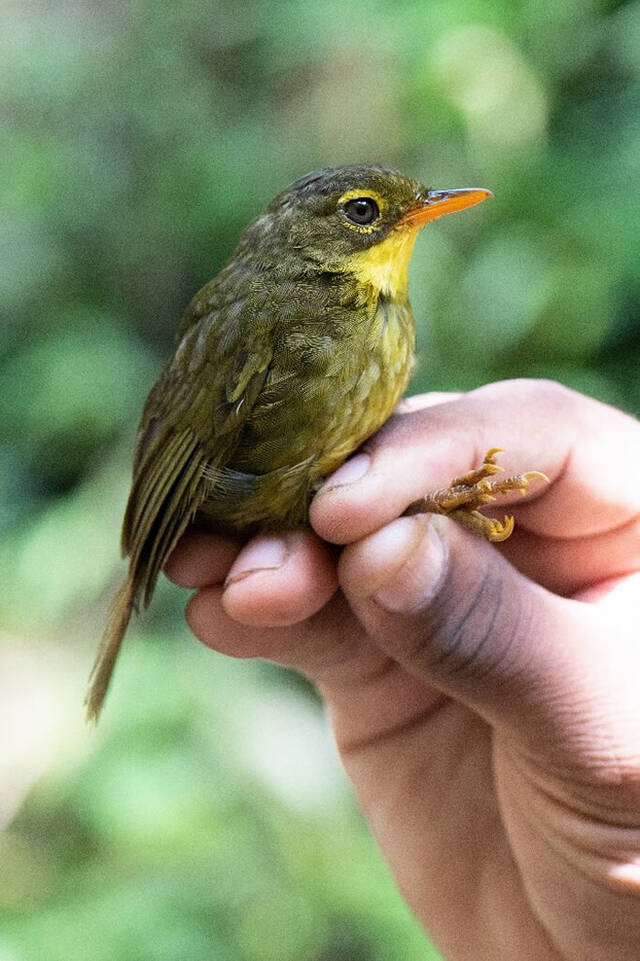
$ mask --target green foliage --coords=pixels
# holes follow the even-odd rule
[[[8,826],[0,841],[0,956],[15,961],[41,959],[270,961],[388,961],[430,957],[422,936],[391,884],[337,771],[313,700],[287,676],[225,661],[187,642],[178,590],[163,589],[125,657],[97,739],[81,729],[81,692],[109,595],[117,579],[117,531],[128,482],[130,448],[141,403],[171,344],[177,318],[192,293],[221,267],[243,227],[285,184],[309,168],[379,159],[437,187],[481,185],[494,189],[495,201],[429,228],[417,245],[411,275],[422,357],[415,389],[462,389],[502,377],[545,375],[640,414],[640,338],[636,184],[640,151],[640,10],[637,3],[480,0],[250,1],[143,0],[127,5],[110,1],[10,8],[0,42],[5,109],[0,175],[0,347],[0,547],[2,650],[10,696],[6,725],[11,746],[0,810]],[[300,727],[315,751],[292,773],[290,727]]]

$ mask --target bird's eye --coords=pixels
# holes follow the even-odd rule
[[[343,210],[347,218],[353,223],[360,226],[367,226],[372,224],[379,216],[379,210],[378,205],[374,199],[364,196],[348,200],[343,206]]]

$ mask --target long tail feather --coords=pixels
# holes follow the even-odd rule
[[[133,611],[136,590],[131,575],[129,575],[113,599],[109,613],[107,622],[89,680],[89,687],[85,701],[86,717],[87,721],[97,721],[104,701],[122,641]]]
[[[89,687],[85,703],[87,721],[96,721],[101,710],[124,635],[139,596],[143,607],[148,607],[160,570],[210,489],[211,483],[203,471],[207,462],[197,439],[189,431],[174,435],[169,434],[161,445],[159,441],[137,463],[123,525],[123,551],[129,558],[129,574],[113,600],[96,659],[89,680]]]

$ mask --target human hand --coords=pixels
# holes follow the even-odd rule
[[[550,383],[511,380],[427,407],[430,398],[417,398],[366,444],[368,471],[356,480],[353,469],[367,465],[358,455],[325,485],[311,506],[314,531],[258,538],[244,547],[196,532],[182,542],[167,567],[172,580],[197,590],[187,610],[193,632],[213,648],[240,657],[262,656],[298,668],[316,683],[330,707],[338,746],[381,848],[408,902],[449,960],[637,961],[640,949],[640,527],[640,424],[620,412]],[[498,548],[476,539],[444,517],[399,517],[410,502],[478,464],[485,449],[498,444],[506,450],[502,463],[509,470],[541,469],[552,481],[518,505],[516,533]],[[336,567],[334,550],[325,541],[346,544]]]

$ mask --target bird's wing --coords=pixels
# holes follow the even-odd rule
[[[243,425],[266,379],[272,355],[267,319],[253,325],[249,333],[237,317],[224,312],[224,317],[205,316],[185,333],[176,353],[149,395],[144,411],[136,449],[132,486],[124,518],[122,534],[123,551],[129,558],[129,572],[113,603],[91,675],[86,702],[87,718],[98,718],[125,632],[140,595],[145,606],[149,604],[160,570],[211,489],[216,467],[223,466],[232,454]]]
[[[186,333],[178,349],[149,396],[144,412],[136,449],[133,481],[123,525],[122,542],[123,552],[128,555],[138,591],[142,591],[145,606],[149,603],[159,571],[212,487],[211,479],[216,468],[224,466],[233,454],[244,424],[256,401],[267,375],[272,356],[271,340],[263,326],[258,325],[248,334],[243,324],[212,323],[211,318],[203,317],[199,324]]]

